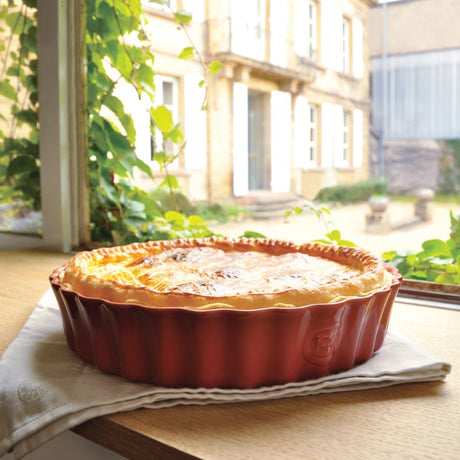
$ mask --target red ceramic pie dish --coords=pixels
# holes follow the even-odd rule
[[[60,280],[60,274],[65,267],[57,268],[50,276],[50,281],[62,315],[64,331],[69,347],[84,361],[94,365],[104,372],[117,374],[131,381],[146,382],[167,387],[252,388],[312,379],[347,370],[369,359],[382,345],[387,330],[392,306],[400,285],[401,275],[389,266],[385,268],[393,275],[393,281],[389,287],[364,297],[348,299],[337,303],[319,304],[287,309],[275,307],[252,310],[222,309],[198,310],[176,307],[153,308],[141,305],[109,302],[103,299],[86,297],[64,287]]]

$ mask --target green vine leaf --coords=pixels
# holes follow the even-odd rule
[[[174,14],[174,17],[175,21],[181,24],[188,24],[192,19],[192,15],[193,14],[188,11],[182,9],[178,9]]]
[[[174,175],[167,174],[163,180],[160,184],[160,187],[167,187],[173,190],[178,189],[179,187],[179,183],[177,179]]]
[[[258,232],[254,231],[246,231],[239,237],[242,238],[259,238],[263,239],[267,238],[266,236]]]
[[[149,88],[154,89],[154,76],[155,74],[151,66],[144,63],[140,63],[138,67],[134,73],[136,81],[141,84],[145,84]]]
[[[209,72],[212,74],[216,74],[221,70],[223,66],[221,62],[222,61],[216,60],[214,61],[212,61],[209,65]]]
[[[169,133],[174,126],[172,115],[170,111],[165,106],[161,105],[150,110],[151,115],[154,123],[157,128],[164,134]]]
[[[4,79],[6,80],[0,81],[0,95],[1,95],[15,102],[17,102],[17,93],[14,87],[10,84],[8,80]]]
[[[185,47],[178,56],[178,58],[183,60],[187,61],[194,60],[192,59],[196,56],[195,55],[194,47]]]
[[[433,240],[428,240],[422,243],[422,247],[424,250],[424,257],[451,257],[451,254],[447,245],[446,242],[439,239],[431,239]]]
[[[28,155],[17,155],[9,164],[7,170],[7,177],[12,177],[25,172],[23,171],[29,171],[34,169],[37,167],[35,157]]]

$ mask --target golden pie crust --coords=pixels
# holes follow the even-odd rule
[[[285,241],[266,239],[231,239],[214,237],[205,239],[188,239],[140,243],[81,252],[74,256],[61,274],[62,286],[83,296],[103,299],[110,302],[136,304],[153,307],[182,307],[203,310],[225,308],[248,310],[273,307],[292,308],[314,304],[335,303],[349,298],[364,297],[376,291],[388,288],[392,282],[392,277],[381,260],[367,252],[360,249],[315,243],[308,243],[300,245]]]
[[[382,261],[369,253],[360,249],[315,243],[298,245],[286,241],[244,238],[240,239],[206,238],[147,242],[80,252],[72,258],[61,274],[62,286],[84,296],[103,299],[111,302],[137,304],[153,307],[184,307],[203,310],[226,308],[248,310],[275,307],[291,308],[314,304],[335,303],[349,298],[364,297],[376,291],[388,288],[392,281],[392,276],[386,269]]]

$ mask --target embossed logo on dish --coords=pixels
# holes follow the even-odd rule
[[[314,364],[321,365],[327,365],[331,361],[334,351],[336,342],[338,341],[339,329],[337,325],[332,326],[328,327],[312,333],[307,336],[305,340],[303,350],[305,358]]]
[[[18,386],[18,396],[20,400],[26,403],[30,403],[41,398],[45,394],[46,394],[48,390],[39,384],[29,380],[25,380]]]

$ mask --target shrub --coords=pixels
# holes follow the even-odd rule
[[[358,182],[353,184],[345,185],[341,185],[326,187],[320,190],[314,199],[314,201],[323,203],[332,202],[351,203],[368,200],[373,195],[385,195],[387,192],[387,182],[382,179],[370,179]]]

